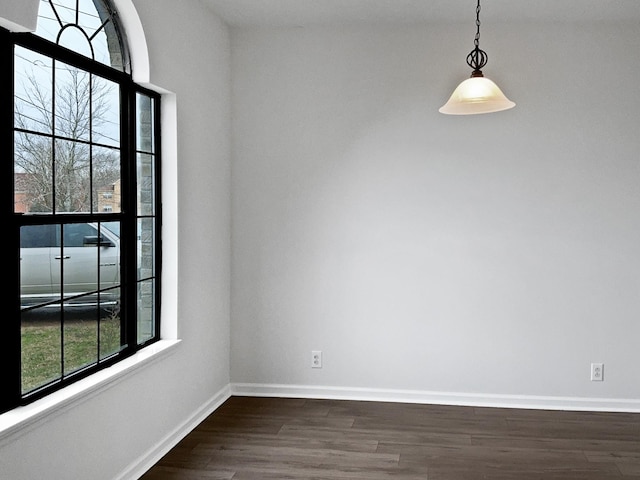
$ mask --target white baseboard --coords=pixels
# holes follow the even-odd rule
[[[185,421],[159,442],[144,455],[134,462],[119,475],[115,480],[125,480],[138,479],[154,465],[189,433],[212,413],[231,396],[231,389],[229,384],[208,401],[197,410]]]
[[[598,411],[640,413],[640,399],[619,399],[514,395],[437,392],[423,391],[361,388],[297,385],[233,383],[230,386],[232,396],[247,396],[330,399],[430,404],[485,407],[580,411]]]

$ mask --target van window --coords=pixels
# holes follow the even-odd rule
[[[21,227],[20,238],[20,244],[21,248],[46,248],[55,246],[56,242],[55,227],[54,225],[29,225]]]

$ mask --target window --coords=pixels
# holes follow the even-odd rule
[[[0,31],[3,64],[14,66],[3,70],[3,94],[2,127],[4,158],[13,158],[13,162],[3,162],[3,209],[7,223],[5,247],[11,250],[6,272],[12,283],[1,295],[10,314],[0,326],[5,348],[0,349],[5,394],[0,398],[0,412],[31,402],[129,356],[159,339],[160,297],[160,247],[159,120],[160,96],[133,83],[125,38],[115,10],[108,0],[41,0],[37,28],[35,33],[12,33]]]

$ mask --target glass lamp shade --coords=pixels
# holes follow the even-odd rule
[[[495,83],[486,77],[480,76],[474,76],[465,80],[455,89],[447,103],[438,110],[444,114],[461,115],[478,114],[496,112],[509,109],[514,107],[515,103],[509,100]]]

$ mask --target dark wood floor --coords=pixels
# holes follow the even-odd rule
[[[334,479],[507,480],[640,480],[640,414],[566,412],[347,401],[231,397],[143,476],[143,480],[174,479],[231,479],[235,480],[264,479]]]

